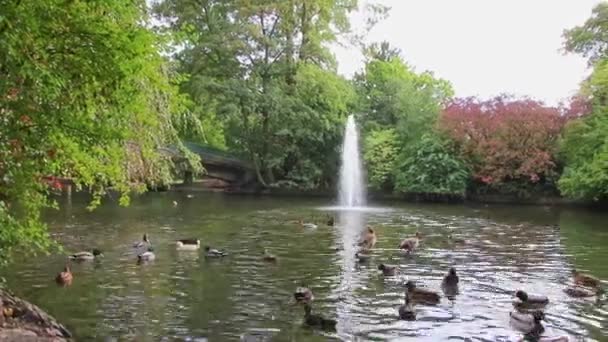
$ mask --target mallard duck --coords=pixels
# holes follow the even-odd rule
[[[151,243],[147,234],[148,233],[144,233],[143,236],[142,241],[137,241],[133,243],[133,247],[136,248],[140,248],[147,247],[151,246]]]
[[[425,289],[418,288],[414,282],[410,280],[406,284],[406,296],[414,302],[418,302],[428,304],[438,304],[440,301],[440,295],[433,291]]]
[[[528,335],[535,336],[539,337],[544,331],[544,328],[540,322],[545,316],[542,311],[535,311],[527,313],[515,311],[511,311],[510,314],[510,321],[514,328]]]
[[[368,262],[371,258],[371,255],[369,254],[364,253],[363,251],[360,251],[354,254],[358,262],[360,263],[364,263]]]
[[[306,223],[302,220],[299,220],[299,223],[301,227],[311,229],[316,229],[318,226],[316,224],[312,223]]]
[[[380,264],[379,266],[378,264],[378,269],[381,270],[384,276],[394,276],[396,273],[397,267],[392,265],[390,265]]]
[[[93,249],[92,252],[84,251],[73,254],[68,257],[69,259],[79,261],[90,261],[103,256],[102,252],[98,249]]]
[[[317,328],[321,328],[322,330],[329,331],[335,331],[337,323],[337,321],[332,319],[327,319],[321,316],[322,315],[312,314],[312,308],[310,304],[305,304],[304,308],[305,312],[305,324],[311,327]]]
[[[416,313],[414,308],[410,300],[406,294],[405,300],[405,304],[400,306],[398,311],[400,319],[405,320],[415,320],[416,318]]]
[[[262,257],[263,260],[269,262],[275,262],[277,261],[277,257],[269,252],[268,251],[267,249],[264,249],[264,253]]]
[[[377,237],[375,231],[371,226],[367,226],[366,230],[362,236],[358,244],[358,246],[362,247],[363,250],[368,250],[373,249],[377,241]]]
[[[327,225],[330,226],[334,226],[335,224],[335,220],[333,216],[328,216]]]
[[[176,248],[179,250],[198,250],[200,247],[200,240],[198,239],[193,238],[189,239],[185,239],[177,240],[176,243]]]
[[[574,283],[577,285],[581,285],[591,287],[599,287],[601,283],[599,279],[591,275],[579,272],[577,270],[573,270]]]
[[[211,248],[210,246],[206,246],[205,249],[206,254],[205,256],[209,258],[219,258],[227,256],[228,254],[222,251],[215,249]]]
[[[62,272],[58,273],[55,279],[58,285],[68,286],[72,284],[73,276],[70,269],[69,265],[65,265],[65,266]]]
[[[313,301],[314,300],[314,296],[312,292],[309,288],[301,286],[301,287],[296,288],[294,295],[296,302],[301,303],[309,303]]]
[[[522,290],[518,290],[515,294],[516,299],[513,303],[513,305],[519,308],[525,309],[536,308],[541,308],[547,305],[549,301],[548,297],[541,295],[529,294]]]
[[[143,262],[155,260],[155,254],[152,247],[148,247],[146,251],[139,254],[137,256],[139,262]]]
[[[448,298],[455,296],[458,292],[458,288],[459,278],[454,267],[451,267],[448,272],[443,278],[441,286],[444,293]]]
[[[399,248],[407,252],[408,254],[412,252],[418,248],[421,237],[421,234],[418,232],[416,232],[414,237],[408,238],[402,240],[399,246]]]
[[[564,290],[565,293],[570,296],[576,298],[584,298],[596,296],[599,292],[600,291],[597,292],[587,288],[578,286],[572,286],[565,289]]]

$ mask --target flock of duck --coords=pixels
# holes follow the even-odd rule
[[[568,341],[568,337],[564,336],[552,337],[543,337],[544,328],[541,322],[545,319],[544,310],[550,299],[544,295],[530,294],[523,290],[516,290],[514,294],[513,305],[515,309],[510,314],[510,321],[515,328],[524,333],[524,340],[552,342],[563,341]],[[405,284],[404,304],[398,308],[399,318],[405,320],[416,320],[416,314],[415,305],[437,305],[441,299],[441,295],[437,292],[418,286],[414,280],[408,280]],[[294,296],[296,302],[304,306],[304,323],[310,327],[330,331],[335,331],[337,321],[312,313],[313,293],[309,288],[302,286],[295,289]],[[590,275],[573,270],[573,285],[563,290],[569,296],[579,298],[599,296],[603,291],[600,280]],[[59,285],[68,286],[72,283],[73,275],[70,269],[70,261],[81,262],[92,261],[104,256],[98,248],[91,251],[83,251],[68,256],[68,260],[63,271],[56,276],[56,281]],[[354,254],[358,263],[367,263],[372,257],[371,253],[377,242],[377,235],[374,227],[368,226],[363,233],[358,243],[359,250]],[[156,256],[148,234],[143,234],[142,241],[136,241],[133,245],[137,262],[142,263],[154,260]],[[455,268],[451,266],[442,281],[441,288],[446,297],[451,301],[459,292],[459,277]],[[421,232],[416,232],[413,236],[404,238],[399,245],[399,250],[408,255],[413,253],[418,249],[423,238]],[[202,245],[198,238],[175,240],[175,246],[176,250],[191,251],[198,251]],[[396,276],[398,270],[397,266],[380,263],[377,268],[386,277]],[[206,258],[222,258],[229,255],[225,252],[205,245],[204,249]],[[268,262],[276,262],[278,258],[265,249],[261,259]],[[465,244],[466,240],[451,235],[447,237],[452,243]],[[317,228],[317,224],[304,222],[300,219],[297,223],[304,228]],[[333,217],[328,217],[327,226],[333,226],[335,222]]]

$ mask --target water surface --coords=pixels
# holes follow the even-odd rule
[[[321,200],[225,196],[217,194],[195,194],[191,199],[180,193],[147,194],[134,200],[127,209],[109,202],[93,212],[86,211],[84,199],[74,198],[70,206],[63,200],[61,210],[50,213],[47,219],[55,236],[69,252],[100,247],[106,256],[99,262],[73,265],[74,283],[70,288],[57,288],[52,279],[64,264],[65,256],[59,255],[18,261],[2,271],[12,291],[44,308],[69,327],[79,340],[159,340],[226,341],[243,339],[253,341],[397,340],[436,341],[510,341],[522,337],[508,323],[512,292],[519,288],[550,296],[545,326],[549,335],[569,335],[573,341],[603,341],[608,333],[608,311],[605,300],[570,299],[562,292],[573,266],[608,280],[608,214],[540,207],[414,205],[399,203],[373,204],[392,210],[336,211],[337,227],[323,225],[328,212],[317,209],[332,204]],[[413,278],[419,285],[440,291],[440,281],[450,266],[456,266],[461,278],[460,294],[452,302],[444,298],[438,306],[416,306],[418,321],[398,321],[397,310],[403,300],[404,282]],[[315,311],[338,320],[338,333],[332,334],[313,331],[302,326],[303,310],[292,303],[292,291],[301,284],[309,285],[315,293]],[[373,260],[367,265],[358,265],[353,258],[354,244],[366,224],[376,226],[379,237]],[[227,250],[232,254],[223,260],[206,260],[201,252],[176,252],[173,243],[176,238],[199,237],[203,243]],[[146,265],[137,265],[131,246],[145,232],[150,234],[158,259]],[[406,258],[396,250],[400,240],[418,230],[424,234],[425,239],[418,253]],[[399,276],[384,279],[376,268],[379,262],[399,265]],[[260,258],[265,247],[280,258],[276,264],[266,263]],[[466,245],[450,244],[446,238],[450,232],[469,240]],[[302,228],[294,222],[299,219],[320,224],[317,229]]]

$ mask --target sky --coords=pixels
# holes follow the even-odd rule
[[[394,46],[400,48],[406,61],[418,71],[431,70],[437,76],[448,80],[452,83],[457,96],[478,96],[486,98],[503,93],[532,97],[554,105],[576,93],[580,83],[589,73],[585,59],[577,55],[565,54],[562,49],[562,34],[564,30],[584,23],[599,0],[382,0],[383,3],[391,7],[389,17],[377,24],[367,36],[366,42],[388,41]],[[362,68],[362,56],[353,46],[333,48],[339,64],[339,73],[349,77]],[[362,29],[364,13],[355,13],[352,18],[354,30]]]

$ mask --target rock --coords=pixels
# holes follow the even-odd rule
[[[4,289],[0,289],[0,311],[2,318],[0,321],[0,341],[51,341],[55,342],[66,341],[72,336],[70,332],[53,318],[37,306],[15,296],[14,296]]]

